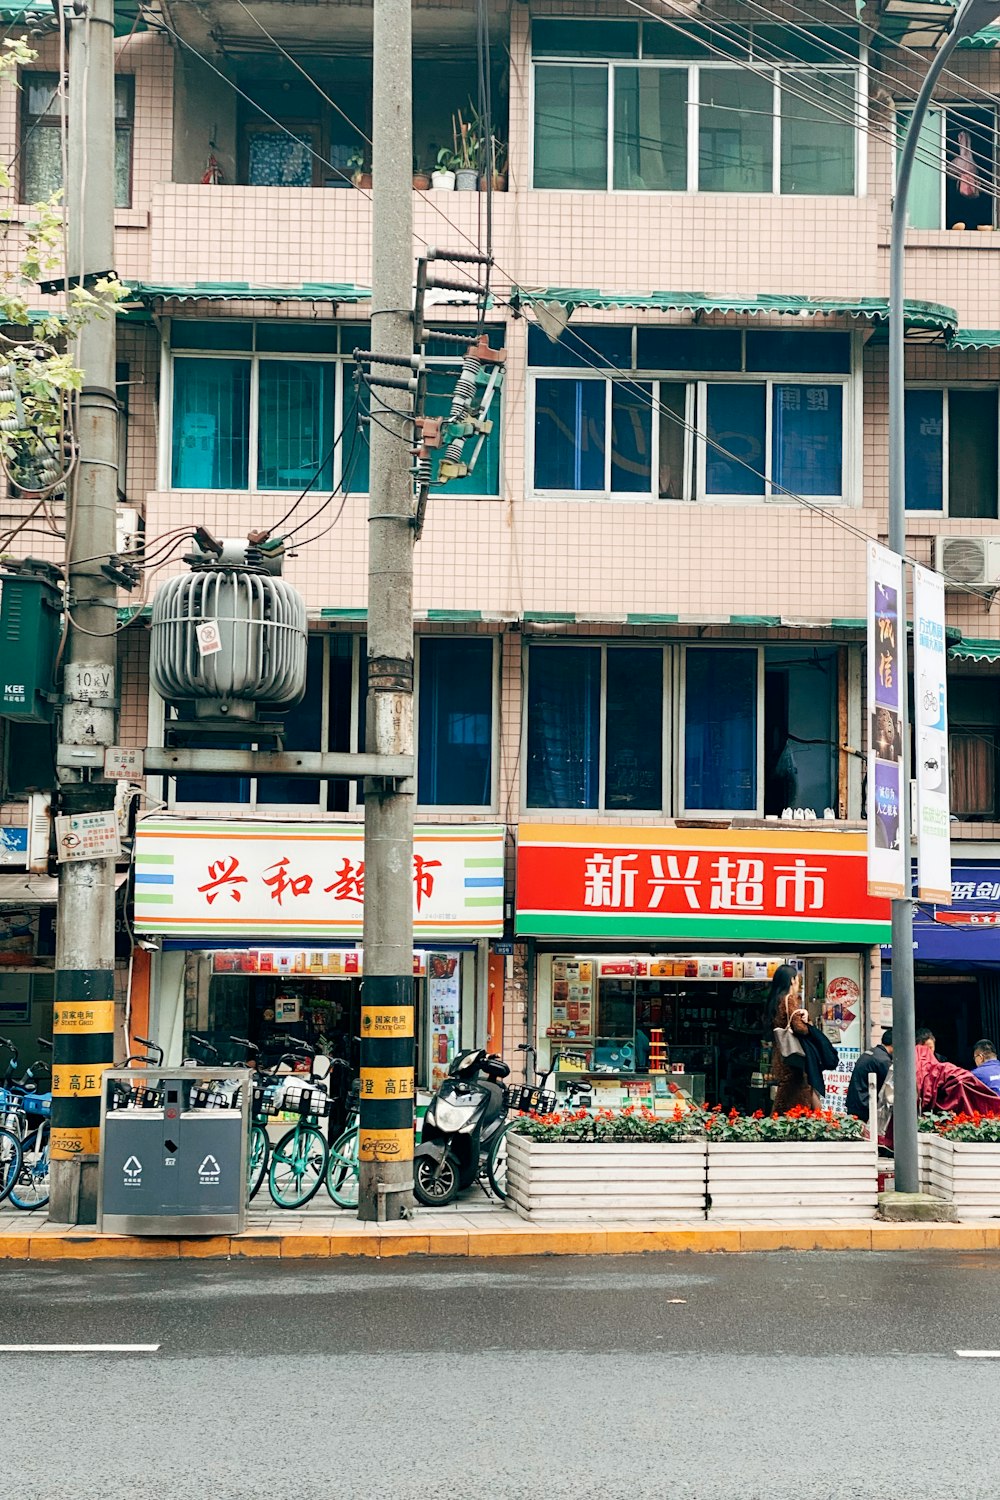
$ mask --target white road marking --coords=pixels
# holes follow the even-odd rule
[[[955,1351],[956,1355],[961,1358],[980,1359],[1000,1359],[1000,1350],[962,1350],[960,1349]]]
[[[160,1344],[0,1344],[0,1353],[72,1353],[81,1352],[92,1353],[96,1352],[109,1353],[153,1353],[159,1350]]]

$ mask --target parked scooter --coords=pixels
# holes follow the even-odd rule
[[[459,1192],[471,1186],[485,1168],[492,1143],[507,1121],[508,1099],[502,1080],[509,1076],[510,1068],[500,1057],[481,1048],[459,1052],[428,1106],[414,1160],[414,1193],[419,1203],[436,1208],[452,1202]]]

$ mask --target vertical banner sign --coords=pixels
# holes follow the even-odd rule
[[[907,793],[903,781],[902,735],[900,719],[901,693],[906,690],[899,677],[900,630],[905,629],[906,600],[902,558],[876,543],[868,543],[867,604],[867,699],[870,716],[867,779],[868,893],[877,897],[902,898],[909,893],[908,873],[909,852],[901,847],[901,798]]]
[[[914,677],[916,749],[918,895],[921,900],[951,905],[950,803],[946,683],[945,604],[944,581],[941,575],[918,565],[914,567]]]
[[[363,1161],[412,1161],[414,1150],[414,1013],[412,976],[365,976],[362,986],[359,1136],[359,1159]]]

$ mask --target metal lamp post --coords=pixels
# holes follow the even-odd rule
[[[1000,13],[999,0],[960,0],[950,30],[944,33],[919,90],[900,153],[891,224],[889,318],[889,548],[905,559],[904,355],[905,235],[910,181],[921,129],[936,85],[958,41],[990,24]],[[918,1171],[913,938],[913,906],[908,883],[906,898],[892,901],[892,968],[894,1064],[894,1148],[897,1191],[908,1193],[918,1192]],[[900,694],[904,794],[900,799],[900,841],[905,854],[906,881],[911,882],[909,708],[906,688]],[[904,686],[908,681],[906,629],[899,631],[899,679]]]

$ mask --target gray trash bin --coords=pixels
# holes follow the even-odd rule
[[[247,1158],[253,1073],[247,1069],[221,1067],[147,1068],[106,1071],[102,1101],[98,1214],[99,1230],[136,1234],[235,1234],[244,1230],[247,1205]]]

